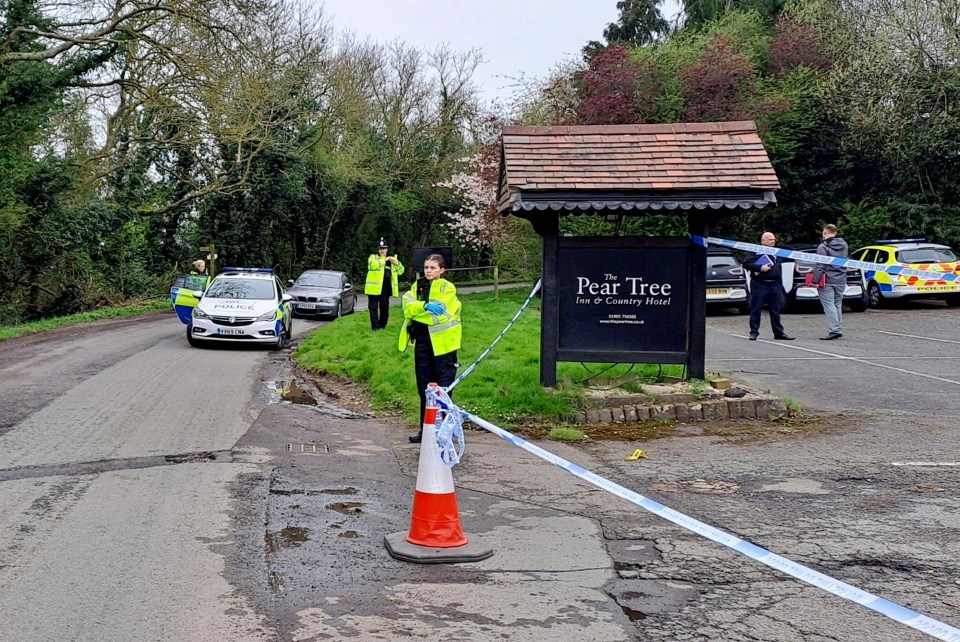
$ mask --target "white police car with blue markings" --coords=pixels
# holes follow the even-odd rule
[[[227,268],[215,277],[205,292],[193,292],[199,300],[187,327],[187,339],[191,346],[217,342],[254,343],[270,345],[274,350],[285,347],[292,333],[291,295],[286,294],[280,281],[269,268]]]

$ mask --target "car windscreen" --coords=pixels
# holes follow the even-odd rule
[[[738,264],[735,258],[731,256],[714,256],[708,255],[707,260],[707,269],[737,267]]]
[[[338,275],[330,274],[302,274],[294,284],[294,287],[314,287],[333,288],[335,289],[340,287],[340,279]]]
[[[270,300],[275,298],[273,281],[265,279],[253,279],[230,278],[214,280],[204,298],[244,299],[263,300]]]
[[[948,248],[915,248],[917,249],[901,250],[897,251],[896,256],[897,262],[911,264],[943,263],[954,262],[958,260],[954,252]]]

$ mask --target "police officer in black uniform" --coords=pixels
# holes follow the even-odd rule
[[[781,303],[784,292],[782,281],[782,259],[771,254],[748,253],[743,265],[751,272],[750,325],[750,341],[756,340],[759,335],[762,307],[767,304],[774,340],[793,340],[794,337],[787,335],[781,321]],[[776,244],[776,236],[771,232],[764,232],[761,237],[761,244],[773,248]]]

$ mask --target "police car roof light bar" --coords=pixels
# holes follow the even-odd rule
[[[917,238],[893,239],[880,239],[874,242],[878,245],[883,244],[911,243],[917,243],[926,242],[926,239],[923,237],[915,237]]]
[[[273,273],[272,268],[255,268],[233,267],[227,267],[222,271],[227,272],[244,272],[267,273]]]

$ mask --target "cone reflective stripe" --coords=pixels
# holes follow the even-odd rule
[[[463,546],[467,543],[460,521],[457,501],[451,469],[442,462],[436,442],[436,420],[438,411],[433,395],[428,394],[424,420],[416,488],[414,498],[410,529],[406,538],[408,542],[421,546],[440,548]]]
[[[424,418],[416,486],[409,531],[392,533],[385,536],[384,543],[389,554],[396,559],[417,563],[453,563],[481,561],[493,556],[493,550],[475,537],[468,537],[462,530],[451,468],[443,463],[436,442],[436,422],[438,411],[435,396],[428,391]]]

